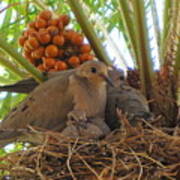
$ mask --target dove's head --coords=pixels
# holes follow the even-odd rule
[[[89,81],[95,84],[106,82],[113,86],[113,84],[111,80],[108,75],[108,68],[103,62],[92,60],[93,61],[88,61],[85,63],[84,63],[79,67],[78,67],[77,71],[77,75],[81,76],[79,77],[85,78]]]

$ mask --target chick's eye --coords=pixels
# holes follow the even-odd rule
[[[98,70],[94,67],[91,67],[91,71],[92,73],[96,73],[97,71]]]

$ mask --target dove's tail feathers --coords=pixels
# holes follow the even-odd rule
[[[27,129],[10,130],[4,129],[6,130],[0,130],[0,148],[1,148],[11,143],[18,142],[16,141],[22,142],[26,142],[34,144],[40,144],[44,143],[45,139],[45,137],[43,133],[40,133],[28,132]]]
[[[18,137],[22,134],[22,132],[18,132],[14,130],[13,131],[9,130],[0,130],[0,148],[5,146],[6,145],[14,142],[17,141]]]
[[[3,91],[9,92],[24,93],[30,93],[37,85],[38,87],[38,83],[32,78],[27,79],[23,80],[22,80],[14,84],[10,85],[0,86],[0,92]]]

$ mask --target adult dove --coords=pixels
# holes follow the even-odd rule
[[[104,121],[104,117],[106,102],[106,82],[111,82],[108,76],[108,71],[107,67],[104,63],[97,61],[88,61],[76,69],[67,71],[62,75],[52,78],[36,87],[22,103],[18,107],[11,111],[7,117],[0,124],[0,146],[3,146],[11,142],[18,140],[23,140],[32,142],[36,140],[33,137],[26,139],[26,135],[24,135],[22,131],[17,130],[26,129],[28,125],[52,130],[61,131],[67,136],[83,134],[90,138],[93,137],[98,137],[102,135],[106,135],[110,130]]]

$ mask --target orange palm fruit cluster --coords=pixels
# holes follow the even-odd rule
[[[22,35],[19,39],[19,43],[23,48],[23,53],[24,57],[41,71],[48,72],[59,71],[77,67],[84,62],[93,59],[94,57],[91,52],[91,45],[84,43],[84,36],[81,34],[71,29],[67,29],[66,26],[70,23],[70,19],[68,15],[61,15],[58,17],[54,18],[52,12],[48,10],[43,10],[45,11],[40,12],[35,21],[28,24],[28,28],[24,31]]]

